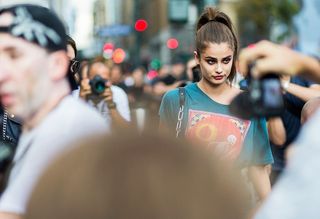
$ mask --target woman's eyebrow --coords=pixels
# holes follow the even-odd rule
[[[230,56],[227,56],[223,58],[222,59],[222,60],[229,59],[233,56],[232,55],[228,55]]]
[[[209,56],[206,56],[205,59],[210,59],[217,60],[217,58]]]

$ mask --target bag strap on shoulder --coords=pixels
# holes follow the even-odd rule
[[[176,127],[176,135],[177,139],[179,136],[180,131],[181,133],[181,128],[183,117],[185,101],[185,88],[183,87],[179,87],[179,109],[177,122]]]

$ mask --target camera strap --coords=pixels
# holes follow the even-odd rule
[[[181,133],[181,128],[183,117],[185,101],[185,89],[186,88],[182,87],[177,88],[179,89],[179,109],[177,122],[176,127],[176,138],[180,137],[179,136],[180,131]]]

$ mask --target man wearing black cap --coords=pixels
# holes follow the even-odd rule
[[[0,9],[0,101],[9,111],[21,119],[23,126],[23,131],[9,173],[5,189],[1,195],[0,202],[0,219],[7,218],[19,218],[23,216],[31,192],[36,183],[38,178],[51,161],[66,149],[70,148],[72,142],[78,139],[91,136],[95,133],[105,133],[108,129],[100,115],[88,106],[68,95],[71,90],[66,76],[69,63],[66,50],[66,33],[63,25],[57,16],[48,9],[40,6],[22,4]]]

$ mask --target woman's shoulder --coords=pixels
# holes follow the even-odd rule
[[[170,90],[165,93],[162,98],[162,102],[176,102],[179,98],[179,89],[177,88]]]
[[[236,97],[238,95],[243,92],[243,91],[236,87],[232,86],[230,90],[230,99],[232,99]]]
[[[196,90],[196,85],[195,83],[191,83],[189,84],[184,87],[180,87],[170,90],[165,93],[164,97],[169,98],[174,98],[178,96],[179,92],[180,89],[182,88],[186,94],[187,93],[198,92],[197,88]]]

